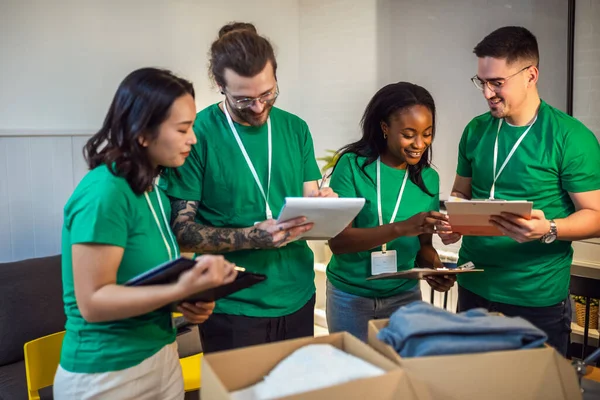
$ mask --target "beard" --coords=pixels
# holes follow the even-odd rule
[[[249,124],[251,126],[258,127],[264,125],[266,122],[273,106],[273,104],[266,104],[262,112],[258,114],[254,112],[249,108],[244,109],[240,110],[235,107],[230,105],[230,109],[233,115],[239,120]]]
[[[505,99],[497,96],[496,96],[488,101],[488,106],[492,115],[496,118],[502,118],[506,117],[506,113],[507,109],[505,101]],[[491,101],[495,101],[499,100],[499,102],[495,104],[490,104],[490,100]]]

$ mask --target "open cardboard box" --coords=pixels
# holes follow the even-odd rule
[[[498,400],[511,399],[578,400],[582,398],[575,371],[568,361],[552,348],[547,346],[539,349],[489,352],[485,353],[407,358],[400,357],[392,347],[377,339],[378,332],[388,325],[389,319],[369,320],[368,344],[373,348],[393,361],[409,374],[412,380],[427,385],[433,398],[443,400],[474,399]]]
[[[432,399],[425,384],[413,382],[408,374],[391,361],[348,333],[344,332],[314,338],[310,337],[248,347],[205,355],[202,361],[202,382],[201,395],[203,399],[224,400],[232,398],[230,393],[258,383],[280,362],[296,350],[310,344],[330,344],[348,353],[379,367],[388,372],[381,376],[356,380],[346,383],[282,398],[288,400],[327,400],[332,399],[361,400],[372,398],[387,400],[428,400]]]

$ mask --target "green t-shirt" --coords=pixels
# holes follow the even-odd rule
[[[533,201],[533,208],[543,210],[547,219],[565,218],[576,210],[568,192],[584,192],[600,189],[600,148],[595,135],[579,121],[542,101],[537,119],[497,180],[495,187],[495,199]],[[550,244],[544,244],[537,240],[521,244],[506,236],[492,237],[476,237],[471,236],[463,238],[459,256],[459,263],[471,261],[479,268],[486,269],[483,273],[458,275],[458,281],[461,286],[491,301],[523,306],[538,307],[551,306],[565,299],[568,294],[572,256],[571,242],[558,240]],[[467,125],[460,142],[457,172],[459,176],[472,178],[472,199],[488,199],[492,183],[493,151],[499,121],[488,112],[474,119]],[[499,135],[498,146],[498,169],[503,163],[514,144],[527,127],[514,127],[504,121]]]
[[[172,326],[170,310],[165,308],[140,316],[121,320],[97,323],[89,323],[84,320],[78,308],[74,291],[72,263],[72,244],[105,244],[124,248],[124,254],[117,272],[117,284],[122,284],[128,280],[168,260],[168,252],[150,209],[144,196],[135,194],[125,179],[114,176],[104,164],[92,170],[79,183],[64,208],[64,224],[62,234],[62,271],[64,307],[67,318],[65,339],[63,343],[60,364],[66,370],[79,373],[96,373],[121,370],[138,364],[175,340],[176,332]],[[164,225],[155,190],[149,196],[166,236],[170,227]],[[160,191],[163,205],[168,219],[170,208],[167,196]]]
[[[381,251],[381,246],[368,251],[333,255],[327,269],[327,277],[331,284],[340,290],[354,295],[371,298],[380,298],[393,296],[415,287],[419,281],[413,280],[381,280],[369,281],[365,279],[371,276],[371,252]],[[331,177],[330,186],[340,197],[362,197],[366,199],[365,205],[351,225],[356,228],[371,228],[379,225],[377,197],[377,163],[373,162],[365,168],[366,175],[361,169],[367,158],[348,153],[340,158]],[[439,210],[439,175],[433,168],[427,168],[422,171],[422,176],[425,186],[434,196],[429,196],[408,178],[395,221],[405,220],[420,212]],[[393,168],[381,163],[381,185],[382,217],[385,224],[390,221],[406,171]],[[420,242],[418,236],[399,237],[387,244],[387,250],[397,250],[397,271],[407,270],[414,267],[417,253],[420,249]]]
[[[206,226],[239,228],[252,226],[256,222],[266,220],[265,202],[223,113],[216,103],[198,113],[193,128],[198,139],[184,165],[178,169],[179,178],[172,171],[164,182],[169,196],[179,199],[200,202],[195,221]],[[217,301],[215,312],[219,313],[259,317],[278,317],[290,314],[300,309],[314,294],[314,256],[305,241],[296,241],[278,249],[243,250],[224,254],[226,259],[252,272],[266,274],[267,280]],[[272,127],[272,167],[268,202],[276,220],[283,205],[285,197],[303,197],[303,183],[320,179],[321,175],[315,159],[312,138],[306,123],[297,116],[273,107],[270,115]],[[259,127],[245,126],[234,123],[266,193],[267,189],[268,166],[267,123]]]

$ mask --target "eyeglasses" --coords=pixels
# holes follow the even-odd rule
[[[476,87],[483,92],[485,86],[487,86],[491,91],[496,92],[503,88],[506,82],[511,78],[528,69],[534,65],[530,65],[509,76],[504,78],[500,78],[486,81],[481,79],[476,75],[471,78],[471,80]]]
[[[253,98],[245,98],[239,99],[231,98],[233,104],[238,110],[242,110],[250,107],[257,101],[263,104],[272,105],[275,101],[279,94],[279,89],[277,85],[275,90],[270,92],[265,93],[259,97]],[[231,97],[233,96],[226,91],[223,92],[227,94]]]

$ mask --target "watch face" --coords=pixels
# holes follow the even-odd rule
[[[556,235],[548,234],[543,237],[543,242],[547,244],[549,244],[555,241],[556,237]]]

